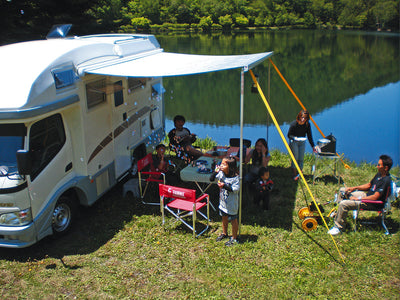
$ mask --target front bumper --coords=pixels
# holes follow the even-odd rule
[[[27,247],[37,242],[37,238],[36,229],[34,222],[32,222],[27,225],[23,226],[0,226],[0,247],[11,248],[22,248]]]

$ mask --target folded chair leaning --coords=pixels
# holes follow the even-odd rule
[[[165,174],[161,172],[151,171],[151,168],[153,164],[152,154],[150,153],[138,161],[137,165],[138,169],[140,196],[143,204],[156,205],[160,204],[157,202],[145,202],[145,195],[150,183],[152,182],[157,183],[161,183],[165,184]],[[143,188],[143,184],[146,186]]]
[[[384,201],[377,201],[373,200],[361,199],[361,203],[369,205],[363,208],[361,204],[358,210],[354,211],[353,216],[355,221],[354,224],[354,231],[357,231],[357,221],[360,211],[373,211],[378,212],[379,216],[381,220],[381,224],[385,231],[385,235],[389,235],[389,231],[385,223],[385,219],[386,215],[390,213],[392,196],[394,195],[392,191],[396,190],[396,185],[392,182],[390,187],[388,188],[385,199]],[[368,224],[375,224],[372,222],[368,222],[364,221],[361,223]]]
[[[162,214],[163,226],[165,222],[165,210],[171,213],[176,219],[180,221],[192,231],[194,237],[197,237],[204,233],[209,227],[209,194],[204,194],[198,198],[196,198],[196,191],[191,189],[187,189],[163,184],[159,184],[160,206]],[[207,223],[206,227],[199,233],[196,230],[197,214],[206,219]],[[207,211],[206,215],[199,210],[205,206],[206,206]],[[184,218],[192,216],[192,224],[190,224]]]

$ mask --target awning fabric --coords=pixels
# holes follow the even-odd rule
[[[107,66],[91,66],[82,70],[86,73],[115,76],[144,77],[155,77],[180,76],[204,73],[231,69],[242,68],[246,71],[254,67],[273,54],[273,52],[269,52],[243,55],[198,55],[160,52],[155,54],[130,60],[121,60]]]

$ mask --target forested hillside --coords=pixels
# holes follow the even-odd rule
[[[118,32],[138,30],[144,31],[163,30],[176,28],[207,31],[218,30],[228,31],[234,29],[283,27],[298,28],[351,28],[369,30],[390,30],[397,31],[399,27],[399,0],[222,0],[1,0],[0,21],[0,30],[3,40],[12,36],[29,34],[43,36],[53,24],[73,23],[74,34],[82,34],[100,32]]]

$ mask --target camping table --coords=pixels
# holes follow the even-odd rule
[[[202,194],[206,193],[206,192],[211,185],[217,182],[211,182],[209,178],[210,178],[211,173],[199,173],[198,170],[199,169],[197,165],[195,165],[196,161],[193,161],[194,165],[190,164],[180,171],[180,176],[183,181],[187,181],[194,182],[197,186],[199,190]],[[213,159],[216,159],[216,164],[220,164],[221,160],[220,158],[216,158],[203,156],[198,159],[198,160],[202,160],[207,161],[207,165],[205,166],[210,169],[213,162]],[[210,201],[210,203],[211,207],[215,210],[216,210]],[[202,184],[204,184],[203,186],[202,188]]]
[[[209,180],[211,173],[198,173],[198,167],[195,161],[190,164],[180,171],[180,176],[183,181],[187,181],[194,182],[202,194],[206,193],[206,192],[210,187],[213,183],[215,184],[216,182],[212,182]],[[200,157],[198,160],[203,160],[207,161],[206,168],[211,168],[214,158],[217,164],[221,164],[222,158],[232,155],[236,155],[240,147],[224,147],[218,146],[216,150],[227,149],[226,153],[220,156],[215,156],[211,157],[205,156]],[[209,154],[213,154],[214,150],[207,152]],[[216,210],[210,201],[211,207]],[[249,153],[250,149],[247,149],[247,153]]]
[[[322,177],[322,175],[327,175],[325,174],[333,173],[333,177],[337,179],[338,181],[339,186],[340,184],[340,161],[341,157],[340,156],[333,153],[331,154],[326,154],[314,153],[314,164],[312,167],[313,180],[313,184],[314,184],[316,179]]]

